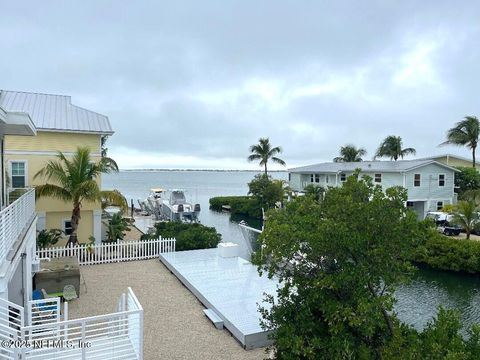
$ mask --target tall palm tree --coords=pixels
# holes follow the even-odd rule
[[[388,157],[392,160],[396,161],[400,158],[404,159],[404,156],[411,154],[415,155],[417,151],[413,148],[402,148],[403,144],[402,140],[400,136],[396,136],[390,135],[385,138],[380,145],[376,153],[374,158],[381,157]]]
[[[476,165],[476,149],[478,144],[480,133],[480,124],[478,118],[474,116],[467,116],[461,121],[456,123],[455,126],[447,131],[447,141],[439,145],[446,145],[448,144],[462,146],[466,146],[472,150],[472,165],[475,169]]]
[[[283,166],[286,166],[286,163],[281,159],[275,156],[276,155],[281,153],[282,151],[281,147],[273,147],[270,143],[269,138],[260,138],[258,144],[250,146],[250,150],[251,154],[247,159],[251,162],[253,161],[260,160],[259,165],[264,167],[265,176],[267,173],[267,164],[269,160],[270,160]]]
[[[70,160],[60,151],[56,156],[57,160],[49,160],[42,169],[35,174],[34,178],[43,177],[47,180],[47,184],[35,186],[37,198],[46,197],[50,197],[73,203],[73,208],[71,218],[71,223],[72,231],[67,242],[66,246],[78,244],[78,238],[77,234],[81,208],[84,201],[99,202],[103,200],[112,203],[118,204],[123,208],[128,207],[125,198],[117,191],[102,191],[97,182],[98,178],[101,173],[117,172],[118,168],[115,162],[111,159],[107,157],[102,157],[99,162],[94,162],[90,155],[90,149],[85,147],[79,147]]]
[[[359,162],[363,161],[362,156],[366,156],[367,152],[364,148],[357,148],[353,145],[348,144],[346,145],[341,147],[340,150],[340,156],[333,159],[334,162]]]
[[[460,200],[457,204],[453,213],[453,222],[461,226],[465,230],[467,239],[470,239],[470,235],[473,230],[477,229],[480,225],[480,220],[475,201],[469,200]]]

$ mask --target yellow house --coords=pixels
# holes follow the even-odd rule
[[[472,167],[472,160],[471,158],[469,159],[461,156],[449,154],[444,154],[440,155],[437,155],[426,158],[420,159],[417,160],[431,159],[449,166],[454,167]],[[480,170],[480,165],[477,161],[476,164],[476,168]]]
[[[45,179],[40,178],[34,179],[34,175],[42,168],[47,160],[54,159],[59,150],[67,156],[71,156],[79,146],[90,148],[93,161],[98,161],[101,156],[101,144],[102,138],[113,134],[108,117],[72,104],[70,96],[8,91],[1,90],[0,95],[0,107],[8,111],[25,113],[29,114],[37,130],[37,136],[30,137],[6,135],[4,143],[5,153],[5,167],[8,173],[7,180],[7,186],[11,189],[26,188],[45,183]],[[49,198],[41,198],[36,201],[37,220],[37,230],[57,228],[62,230],[68,235],[71,230],[71,219],[72,204]],[[99,203],[83,203],[78,233],[79,242],[87,242],[91,235],[98,244],[101,240],[101,217],[102,211]]]

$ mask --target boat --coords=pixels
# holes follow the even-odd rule
[[[150,194],[144,201],[138,200],[138,201],[142,211],[148,215],[154,215],[156,220],[175,221],[198,222],[198,218],[200,211],[200,204],[192,204],[186,201],[185,194],[183,190],[176,189],[172,190],[168,190],[161,188],[153,188],[150,190]]]
[[[197,222],[200,211],[200,204],[192,204],[186,201],[185,194],[183,190],[176,189],[169,191],[169,198],[162,200],[161,214],[164,219],[171,221],[182,221]]]

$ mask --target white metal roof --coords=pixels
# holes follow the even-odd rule
[[[431,164],[433,163],[440,166],[456,171],[457,170],[447,165],[435,161],[431,159],[424,160],[410,160],[388,161],[375,161],[353,162],[329,162],[294,168],[287,170],[291,173],[314,173],[319,172],[335,173],[344,171],[346,172],[353,171],[358,168],[365,172],[379,171],[382,172],[401,172]]]
[[[29,114],[33,122],[38,130],[66,132],[75,132],[98,133],[107,135],[114,134],[107,116],[88,110],[72,104],[70,96],[12,91],[0,90],[0,107],[9,112],[23,112]]]

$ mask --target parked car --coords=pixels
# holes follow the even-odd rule
[[[435,223],[437,227],[437,231],[443,234],[448,236],[459,235],[463,228],[453,223],[453,215],[448,213],[442,212],[428,212],[425,217],[432,219]]]

